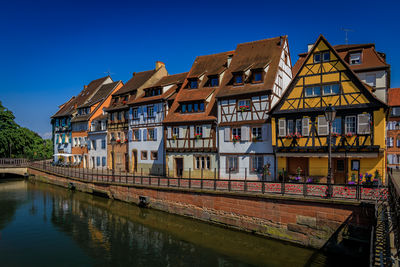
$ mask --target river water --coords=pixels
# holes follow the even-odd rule
[[[278,241],[228,229],[186,218],[139,207],[121,202],[78,192],[72,192],[60,187],[39,183],[33,183],[22,180],[7,179],[0,181],[0,266],[208,266],[344,266],[351,262],[344,257],[337,257]]]

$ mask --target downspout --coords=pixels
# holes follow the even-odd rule
[[[216,127],[216,141],[217,155],[217,159],[216,157],[218,172],[217,176],[219,179],[220,175],[220,154],[219,147],[220,149],[219,142],[219,133],[218,122],[218,118],[217,116]]]

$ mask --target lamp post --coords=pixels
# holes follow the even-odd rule
[[[112,134],[110,142],[112,146],[112,150],[111,154],[112,158],[112,180],[114,183],[115,177],[114,178],[115,173],[115,161],[114,148],[116,141],[114,136]]]
[[[326,195],[327,198],[330,198],[332,195],[331,185],[332,173],[332,168],[331,157],[332,159],[331,150],[332,143],[331,139],[332,123],[335,119],[336,114],[336,110],[332,106],[330,103],[329,105],[325,110],[325,118],[328,123],[329,127],[328,140],[328,174],[327,179],[328,189]]]

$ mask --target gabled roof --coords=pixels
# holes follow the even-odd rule
[[[176,96],[175,100],[168,114],[164,120],[164,123],[200,121],[216,120],[216,105],[215,94],[219,87],[209,87],[205,86],[208,80],[208,76],[223,72],[226,68],[228,55],[232,55],[233,51],[216,54],[203,56],[199,56],[196,58],[188,75],[180,90]],[[181,102],[196,101],[204,101],[211,96],[210,102],[206,104],[205,112],[193,113],[188,113],[184,114],[180,113],[179,108]],[[188,83],[190,78],[200,78],[201,76],[203,80],[199,80],[198,87],[197,89],[193,89],[187,88]]]
[[[333,47],[341,58],[347,63],[350,58],[350,54],[354,52],[362,52],[361,60],[361,64],[349,65],[352,70],[356,71],[361,71],[370,69],[381,68],[390,68],[390,65],[386,63],[385,57],[385,53],[377,52],[374,44],[352,44],[350,45],[337,45],[333,46]],[[300,67],[303,63],[308,53],[301,53],[297,62],[293,67],[293,72],[294,76],[298,72]]]
[[[119,91],[112,95],[117,96],[122,95],[136,90],[141,86],[149,79],[150,79],[152,75],[157,71],[153,69],[153,70],[144,71],[136,73],[133,73],[133,76]]]
[[[287,36],[282,36],[280,37],[270,38],[268,39],[239,44],[235,51],[228,70],[225,74],[218,94],[217,95],[218,98],[237,95],[260,92],[270,90],[272,90],[279,68],[279,64],[284,45],[287,40]],[[246,82],[241,86],[234,86],[231,82],[235,73],[265,68],[268,65],[268,69],[263,78],[263,82],[255,84]]]
[[[97,103],[102,101],[110,95],[118,85],[118,84],[122,82],[123,81],[117,81],[115,82],[114,82],[102,85],[96,93],[89,99],[83,104],[80,106],[78,106],[78,108],[89,107]]]
[[[145,97],[144,93],[135,99],[128,102],[128,105],[135,105],[162,100],[170,99],[172,97],[177,94],[177,92],[180,88],[184,81],[188,73],[189,72],[184,72],[186,73],[182,73],[171,75],[166,76],[160,79],[160,80],[150,87],[144,89],[144,90],[152,88],[171,86],[169,89],[160,95],[155,96]]]
[[[390,88],[388,91],[388,105],[391,107],[396,106],[400,106],[400,88]]]
[[[271,114],[278,114],[280,109],[293,89],[298,80],[298,77],[304,67],[305,64],[309,59],[320,42],[323,41],[328,48],[335,56],[338,60],[347,70],[347,74],[351,80],[370,102],[369,106],[387,107],[387,105],[375,96],[372,92],[371,88],[368,88],[366,84],[362,82],[359,78],[351,68],[337,52],[330,44],[323,35],[320,35],[317,40],[314,44],[310,51],[306,56],[299,67],[295,75],[292,79],[287,88],[285,92],[278,103],[271,109]],[[314,111],[318,111],[314,107]]]
[[[52,116],[52,118],[65,116],[69,116],[70,115],[74,112],[75,108],[81,105],[93,95],[100,86],[101,85],[109,78],[111,79],[111,76],[107,76],[91,81],[88,86],[85,86],[83,90],[71,101],[63,106],[62,108],[58,110],[56,114]]]

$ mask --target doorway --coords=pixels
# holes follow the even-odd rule
[[[136,150],[132,150],[132,172],[135,173],[137,172],[137,152]]]
[[[125,153],[125,171],[128,172],[129,172],[129,157],[128,153]]]
[[[345,159],[333,158],[332,161],[333,175],[334,183],[337,184],[345,184],[346,182],[346,178],[347,160]]]
[[[177,177],[182,177],[183,173],[183,158],[175,158],[176,172]]]

